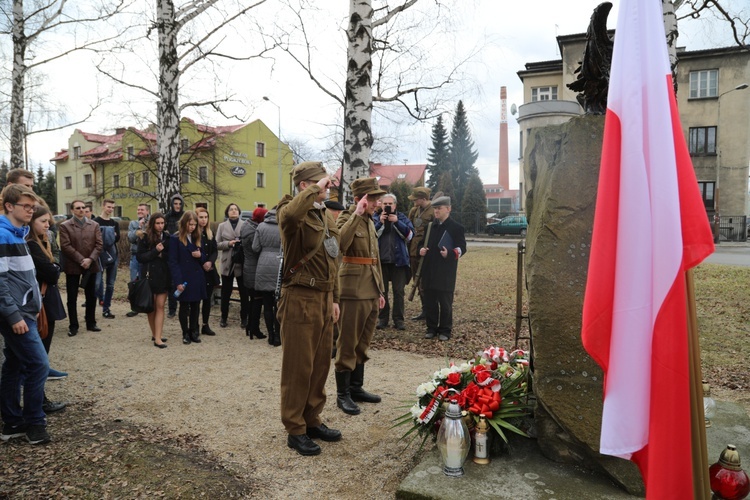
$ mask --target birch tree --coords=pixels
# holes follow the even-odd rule
[[[440,41],[451,40],[441,2],[418,0],[348,0],[349,11],[344,24],[346,35],[346,70],[343,86],[332,80],[328,72],[322,70],[316,59],[313,40],[315,33],[307,30],[307,23],[313,23],[310,17],[316,8],[304,0],[289,0],[288,5],[296,20],[292,28],[279,23],[275,37],[276,45],[287,53],[324,94],[339,103],[343,112],[343,126],[342,187],[344,192],[355,178],[369,175],[369,166],[375,139],[373,128],[373,112],[379,112],[384,119],[418,121],[431,119],[441,113],[454,96],[447,95],[450,86],[464,82],[463,68],[479,52],[475,46],[458,56],[443,51],[438,58],[433,52]]]
[[[12,36],[12,56],[9,135],[11,168],[22,168],[26,167],[24,146],[26,135],[54,130],[80,123],[92,114],[71,123],[44,126],[36,130],[32,128],[25,114],[25,107],[29,97],[26,92],[29,71],[64,57],[74,52],[84,50],[97,51],[110,40],[121,34],[121,30],[109,30],[110,36],[99,36],[96,31],[130,4],[124,0],[96,4],[85,2],[70,2],[63,0],[20,0],[0,3],[0,13],[3,25],[0,34]],[[53,38],[55,43],[47,43],[42,51],[33,50],[37,46]]]
[[[158,178],[157,197],[161,210],[167,209],[169,197],[180,191],[181,151],[180,118],[183,111],[188,108],[208,108],[226,117],[240,118],[225,111],[224,105],[237,102],[234,96],[223,93],[215,88],[213,93],[204,93],[206,87],[201,88],[201,95],[194,100],[188,99],[181,85],[182,80],[188,71],[195,78],[205,77],[216,82],[222,80],[220,60],[239,61],[261,56],[267,49],[263,47],[256,53],[248,55],[242,44],[227,43],[224,31],[241,19],[248,20],[248,12],[266,2],[266,0],[245,1],[237,0],[186,0],[180,3],[173,0],[156,0],[155,18],[150,20],[146,35],[127,42],[120,47],[121,59],[112,66],[112,61],[102,61],[97,68],[116,82],[129,88],[143,91],[156,101],[157,141],[158,158],[157,163]],[[142,57],[143,47],[148,46],[153,33],[156,34],[158,69],[152,85],[147,81],[126,79],[128,61]],[[146,66],[152,61],[144,60]]]

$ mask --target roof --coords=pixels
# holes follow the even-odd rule
[[[66,149],[62,149],[62,150],[56,153],[55,152],[55,156],[49,161],[56,161],[67,160],[69,156],[68,150]]]
[[[414,186],[422,184],[427,166],[426,164],[414,164],[384,165],[380,163],[370,163],[370,176],[378,178],[378,183],[381,187],[386,188],[396,181],[402,181]],[[341,176],[341,166],[333,176],[336,180],[340,180]]]

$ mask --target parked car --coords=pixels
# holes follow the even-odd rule
[[[507,216],[497,222],[487,225],[485,230],[487,234],[492,235],[497,234],[501,235],[508,234],[517,234],[525,238],[527,231],[528,223],[525,215],[516,215],[514,216]]]
[[[251,220],[253,215],[253,210],[242,210],[241,212],[240,219],[244,221]]]
[[[119,222],[120,221],[130,221],[130,218],[125,216],[119,216],[121,217],[116,216],[112,216],[111,219]]]
[[[54,223],[61,223],[71,217],[67,215],[57,214],[59,215],[53,215],[53,219]]]

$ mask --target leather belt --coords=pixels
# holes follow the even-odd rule
[[[343,258],[343,262],[346,263],[364,265],[375,265],[379,262],[377,258],[372,258],[360,257],[348,256],[344,255]]]

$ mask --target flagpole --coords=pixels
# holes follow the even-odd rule
[[[703,400],[702,378],[699,337],[698,332],[693,273],[693,269],[688,269],[685,273],[686,289],[688,337],[691,415],[691,438],[694,500],[709,500],[711,496],[709,476],[709,467],[707,453],[707,446]]]

